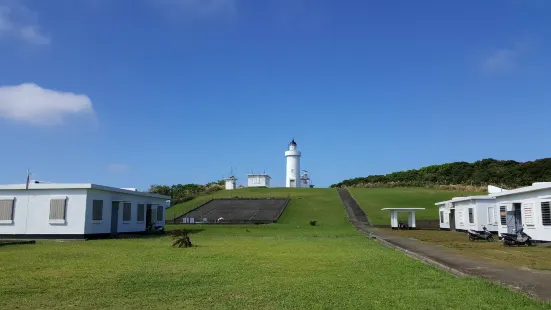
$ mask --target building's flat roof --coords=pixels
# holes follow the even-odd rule
[[[530,192],[547,189],[551,189],[551,183],[547,183],[543,182],[542,183],[525,187],[509,190],[502,192],[491,194],[491,196],[496,197],[500,197],[518,194]]]
[[[172,198],[168,196],[151,193],[136,191],[125,189],[94,184],[88,183],[29,183],[29,190],[41,190],[60,189],[58,190],[67,189],[94,189],[140,196],[144,196],[148,197],[164,199],[168,200]],[[5,190],[26,190],[26,184],[9,184],[7,185],[0,185],[0,191]]]
[[[267,174],[247,174],[248,177],[253,176],[264,176],[268,178],[272,178]]]
[[[476,196],[456,197],[455,197],[450,200],[443,201],[435,203],[435,205],[443,205],[449,202],[458,202],[470,200],[493,200],[496,198],[495,197],[488,195],[478,195]]]
[[[495,198],[488,195],[477,195],[479,196],[474,196],[458,197],[451,200],[449,201],[453,202],[457,202],[471,200],[494,200]]]
[[[404,211],[421,210],[425,210],[425,208],[384,208],[380,210],[397,211]]]

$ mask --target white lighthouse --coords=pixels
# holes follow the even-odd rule
[[[286,173],[286,187],[301,187],[300,176],[300,162],[301,152],[296,150],[297,145],[293,138],[289,145],[289,150],[285,152],[287,162]]]

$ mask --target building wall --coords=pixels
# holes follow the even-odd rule
[[[263,176],[249,176],[248,179],[248,187],[269,187],[269,179]]]
[[[228,190],[232,190],[236,188],[236,181],[234,180],[226,180],[225,183],[225,189]]]
[[[499,227],[499,233],[507,233],[507,225],[501,225],[500,212],[500,206],[505,206],[507,211],[513,211],[513,203],[522,203],[521,211],[521,215],[524,231],[535,240],[546,241],[551,241],[551,226],[544,226],[542,222],[541,203],[551,201],[551,198],[541,198],[542,196],[551,197],[551,188],[542,190],[505,196],[501,197],[496,197],[496,215],[498,219]],[[526,225],[526,203],[532,203],[533,217],[534,225]]]
[[[64,234],[67,235],[81,235],[84,233],[86,206],[86,189],[56,189],[46,190],[30,189],[28,190],[4,190],[0,191],[0,199],[15,197],[15,201],[13,217],[13,223],[4,223],[0,224],[0,234],[6,234],[21,235],[25,234],[34,235]],[[50,223],[49,217],[50,211],[50,201],[52,198],[57,199],[67,197],[66,212],[66,219],[64,223]]]
[[[499,219],[496,215],[496,205],[495,201],[479,200],[481,201],[477,201],[477,206],[480,205],[480,219],[484,219],[479,222],[480,228],[481,231],[485,225],[489,231],[494,232],[498,232],[498,223]]]
[[[455,224],[457,230],[464,230],[475,229],[476,223],[476,213],[473,214],[474,218],[474,224],[469,223],[469,215],[468,210],[471,206],[470,201],[461,201],[459,202],[453,202],[455,209]]]
[[[497,224],[490,224],[488,212],[490,207],[495,207],[495,202],[486,200],[471,200],[467,201],[453,202],[455,208],[456,230],[468,230],[470,229],[478,231],[482,231],[484,226],[491,231],[497,231]],[[469,208],[473,208],[473,223],[469,223]]]
[[[300,170],[300,156],[294,155],[292,154],[300,154],[296,151],[289,151],[285,154],[290,154],[294,156],[287,156],[286,175],[286,187],[301,187]],[[295,180],[295,181],[294,185],[291,185],[291,180]]]
[[[449,217],[449,206],[445,205],[440,205],[439,208],[439,224],[440,228],[444,229],[448,229],[450,228]],[[443,218],[443,222],[442,220]]]
[[[166,210],[167,204],[165,199],[156,198],[129,194],[116,193],[94,189],[89,189],[86,204],[86,222],[84,230],[86,234],[111,233],[112,202],[119,200],[127,201],[131,203],[131,214],[130,221],[126,222],[123,221],[123,202],[119,202],[118,215],[117,232],[121,233],[128,232],[140,232],[145,231],[146,227],[145,218],[145,214],[148,204],[161,204],[163,209],[163,218],[155,221],[157,226],[164,226],[165,222]],[[103,200],[103,206],[102,221],[93,221],[93,200]],[[144,204],[144,221],[137,222],[138,204]],[[152,218],[155,219],[157,212],[157,206],[152,206]]]

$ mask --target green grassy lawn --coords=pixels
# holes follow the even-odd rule
[[[497,236],[494,236],[495,242],[480,241],[472,242],[468,240],[468,234],[460,232],[450,231],[428,230],[393,230],[389,228],[383,230],[391,234],[407,238],[414,238],[423,241],[439,245],[451,250],[455,253],[460,255],[472,257],[478,259],[490,260],[496,263],[500,263],[509,266],[521,266],[533,269],[546,270],[551,270],[551,262],[550,260],[551,248],[542,245],[531,247],[505,247],[502,242],[498,241]]]
[[[412,259],[399,252],[381,245],[359,233],[347,222],[344,210],[334,189],[298,189],[289,192],[295,197],[278,223],[266,225],[185,225],[200,230],[191,236],[194,248],[172,248],[170,237],[69,242],[41,241],[34,245],[8,246],[0,247],[0,309],[96,309],[101,308],[128,309],[411,309],[549,309],[549,305],[535,301],[501,287],[479,279],[469,278],[461,279]],[[319,221],[319,226],[310,226],[308,222],[314,219]],[[174,225],[171,229],[184,226]]]
[[[408,207],[425,208],[425,210],[416,211],[416,219],[421,220],[434,220],[439,219],[438,207],[434,205],[437,202],[448,200],[454,197],[476,195],[484,195],[484,193],[468,192],[451,191],[420,188],[349,188],[350,192],[367,215],[372,225],[390,225],[390,213],[380,209],[395,207],[404,208]],[[407,214],[399,214],[400,219],[407,222]]]

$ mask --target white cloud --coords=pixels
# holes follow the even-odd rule
[[[59,91],[55,90],[45,89],[33,83],[25,83],[15,86],[0,86],[0,117],[17,121],[26,122],[35,125],[47,126],[60,125],[68,117],[80,114],[85,114],[94,115],[91,99],[85,95]]]
[[[237,12],[236,1],[238,0],[151,0],[153,4],[166,6],[172,13],[182,14],[190,18],[203,18],[221,14],[227,16],[232,16]]]
[[[20,31],[21,37],[30,43],[44,45],[50,44],[51,40],[50,38],[40,33],[40,30],[34,26],[25,26],[20,29]]]
[[[492,52],[490,56],[485,59],[482,64],[482,70],[487,73],[505,73],[514,71],[519,68],[520,64],[520,59],[529,49],[527,42],[516,42],[512,47],[508,48],[504,48],[498,49]]]
[[[41,28],[38,22],[37,14],[21,4],[19,1],[0,0],[0,39],[10,37],[17,38],[31,44],[42,45],[46,45],[51,43],[51,39],[50,36],[42,32]]]
[[[112,164],[108,165],[108,170],[113,173],[124,173],[129,171],[130,169],[130,167],[128,165],[124,164]]]
[[[493,52],[491,56],[486,59],[483,64],[483,70],[488,73],[492,73],[509,72],[515,69],[517,64],[518,51],[511,49],[501,49]]]

